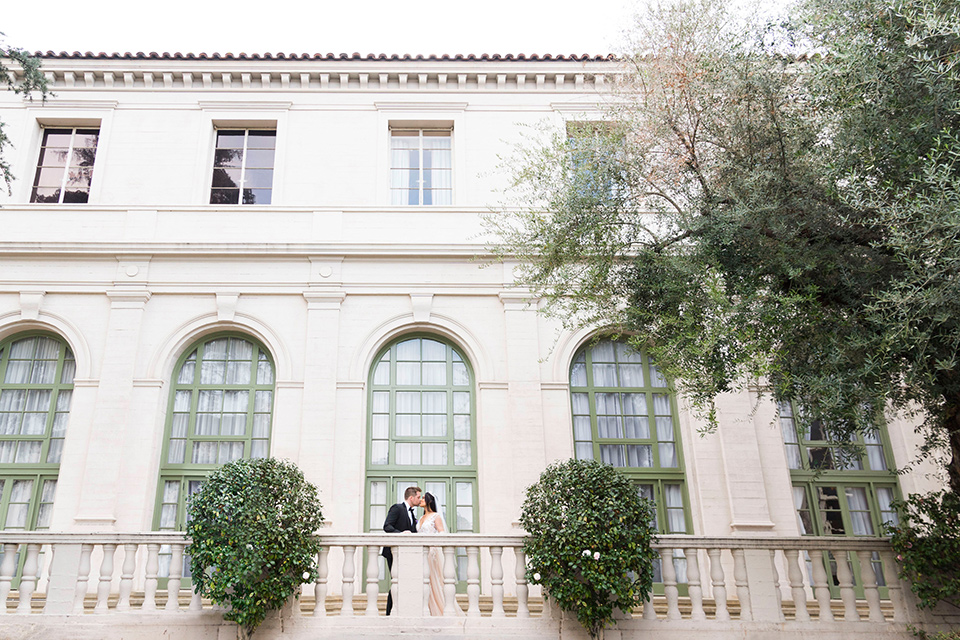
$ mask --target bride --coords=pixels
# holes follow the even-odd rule
[[[430,547],[428,553],[429,579],[430,590],[428,603],[431,616],[442,616],[445,604],[443,567],[444,563],[444,555],[441,547]],[[419,521],[417,529],[418,534],[434,535],[446,533],[443,517],[438,513],[436,499],[430,492],[423,495],[422,507],[424,508],[424,514]],[[457,616],[464,615],[455,599],[453,600]]]

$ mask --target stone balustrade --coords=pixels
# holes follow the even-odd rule
[[[693,536],[662,536],[655,546],[659,554],[657,595],[640,610],[622,613],[618,627],[626,638],[632,628],[712,628],[722,637],[727,632],[775,627],[804,634],[815,628],[842,636],[906,632],[907,623],[923,622],[901,585],[889,542],[875,538],[716,538]],[[426,545],[441,547],[444,555],[445,618],[458,616],[452,600],[457,596],[467,619],[481,618],[506,629],[536,618],[538,631],[553,625],[563,628],[564,615],[541,601],[539,587],[527,584],[522,535],[459,534],[432,536],[369,534],[322,534],[323,548],[317,559],[318,576],[314,584],[304,585],[299,602],[288,607],[287,616],[337,628],[337,620],[348,620],[352,630],[383,617],[379,557],[382,545],[391,545],[395,559],[392,581],[398,617],[420,620],[414,624],[440,624],[438,618],[429,618]],[[0,567],[1,626],[32,613],[31,619],[103,615],[146,616],[162,625],[165,614],[208,616],[221,613],[190,590],[181,570],[189,541],[179,533],[92,533],[0,532],[3,556]],[[160,573],[161,556],[170,557],[165,577]]]

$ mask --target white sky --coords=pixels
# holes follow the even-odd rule
[[[407,2],[379,0],[165,0],[147,2],[134,0],[43,0],[36,3],[8,0],[0,14],[0,32],[6,34],[5,43],[32,51],[231,53],[396,53],[425,54],[484,53],[597,54],[614,52],[622,31],[629,26],[635,3],[631,0],[413,0]],[[776,5],[784,0],[759,0]]]

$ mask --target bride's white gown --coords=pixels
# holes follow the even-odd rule
[[[430,590],[428,603],[431,616],[442,616],[445,602],[443,569],[444,559],[442,548],[438,547],[430,547],[428,553],[429,579]],[[418,526],[417,534],[432,535],[438,535],[442,533],[437,527],[438,514],[434,513],[423,518]],[[464,615],[455,599],[454,601],[457,616]]]

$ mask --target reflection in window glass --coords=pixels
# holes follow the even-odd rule
[[[34,203],[88,203],[99,134],[99,129],[53,129],[45,128],[30,201]]]
[[[272,130],[217,130],[210,204],[270,204],[272,200],[272,189],[275,158],[276,132]]]

